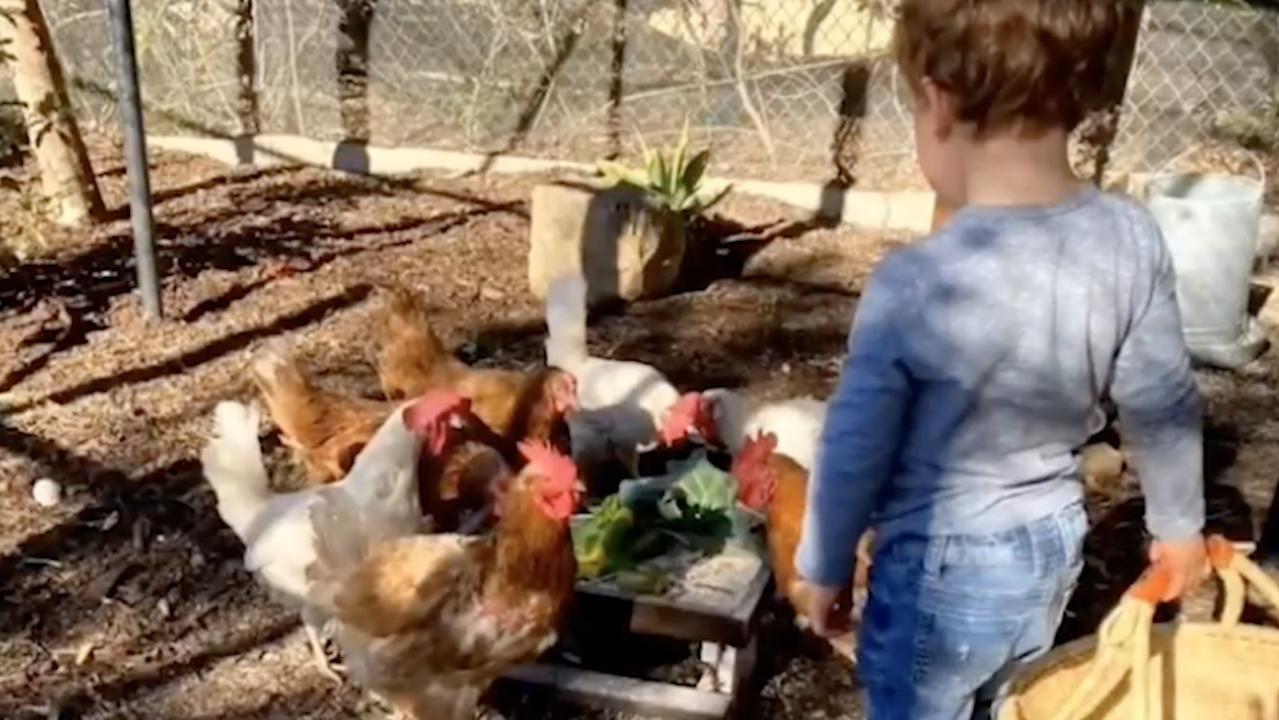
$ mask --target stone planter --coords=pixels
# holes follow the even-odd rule
[[[563,273],[582,273],[588,281],[588,303],[594,304],[612,299],[631,301],[662,296],[670,292],[678,281],[684,260],[687,240],[687,228],[683,218],[651,203],[642,191],[623,187],[607,188],[584,182],[561,182],[536,186],[533,190],[531,205],[531,232],[528,265],[530,291],[542,300],[551,281]]]

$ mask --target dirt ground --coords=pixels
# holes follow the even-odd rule
[[[0,718],[382,718],[356,688],[334,688],[312,668],[295,614],[272,602],[241,567],[242,546],[219,519],[196,462],[213,405],[221,399],[253,397],[244,366],[251,353],[269,338],[288,337],[330,387],[375,393],[366,328],[376,286],[393,281],[420,287],[434,299],[442,333],[469,362],[514,367],[538,362],[543,332],[540,309],[524,289],[529,186],[539,178],[370,180],[305,168],[237,173],[205,160],[160,154],[152,168],[167,323],[145,323],[132,291],[133,270],[122,166],[114,146],[98,146],[95,161],[115,220],[85,235],[42,232],[49,257],[0,271],[0,399]],[[908,239],[822,226],[781,205],[735,196],[697,234],[708,243],[729,241],[703,259],[703,274],[677,295],[603,317],[591,329],[594,352],[654,363],[681,387],[745,386],[753,396],[774,397],[831,391],[858,288],[877,258]],[[1250,537],[1275,485],[1279,454],[1279,361],[1270,355],[1239,374],[1201,373],[1209,408],[1213,523],[1241,540]],[[861,718],[853,670],[795,634],[782,619],[766,623],[758,718]],[[1097,527],[1089,541],[1089,569],[1062,634],[1088,633],[1142,567],[1141,507],[1133,482],[1091,503]],[[615,717],[524,701],[498,703],[507,718]],[[50,510],[32,502],[32,483],[47,476],[63,484],[63,501]],[[18,193],[0,191],[0,218],[21,218]],[[683,674],[690,662],[679,653],[654,676]],[[760,235],[776,237],[748,260]]]

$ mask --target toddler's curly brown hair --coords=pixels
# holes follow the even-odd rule
[[[926,79],[955,98],[957,120],[975,124],[978,133],[1011,129],[1033,130],[1060,127],[1072,131],[1089,113],[1102,108],[1109,58],[1130,0],[902,0],[894,40],[894,50],[899,67],[917,91]]]

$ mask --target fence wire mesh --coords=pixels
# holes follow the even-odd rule
[[[237,90],[235,25],[234,16],[225,3],[214,0],[187,0],[183,2],[133,2],[135,41],[148,127],[150,131],[212,135],[227,134],[235,132]],[[115,123],[117,70],[106,4],[100,0],[43,0],[43,5],[80,117],[103,124]]]
[[[1274,132],[1279,100],[1279,12],[1246,7],[1238,3],[1161,2],[1148,3],[1138,41],[1137,54],[1130,75],[1115,155],[1117,166],[1139,171],[1154,171],[1201,146],[1221,142],[1249,145],[1257,133]]]
[[[687,121],[696,141],[713,145],[716,173],[774,179],[841,179],[872,187],[918,186],[906,93],[887,54],[895,0],[134,0],[147,123],[152,132],[229,136],[255,132],[300,134],[319,139],[532,155],[587,161],[671,143]],[[1279,138],[1279,12],[1231,2],[1147,1],[1116,137],[1106,142],[1112,171],[1150,171],[1200,144],[1222,140],[1244,145]],[[104,4],[97,0],[43,0],[82,118],[110,124],[114,121],[115,69]]]

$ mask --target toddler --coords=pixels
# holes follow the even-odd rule
[[[1077,456],[1105,394],[1119,407],[1123,436],[1146,497],[1152,561],[1166,563],[1175,578],[1173,594],[1198,579],[1204,566],[1201,407],[1179,320],[1172,262],[1151,214],[1128,198],[1102,192],[1076,178],[1068,161],[1067,136],[1099,104],[1122,3],[1115,0],[903,0],[894,42],[898,65],[912,92],[918,163],[942,204],[962,208],[934,235],[885,259],[872,274],[859,305],[839,386],[830,404],[797,562],[812,597],[807,613],[821,632],[831,620],[836,591],[853,572],[855,541],[868,526],[877,527],[877,545],[859,644],[859,672],[867,690],[870,720],[960,720],[991,715],[1017,666],[1049,649],[1081,570],[1086,522]]]

